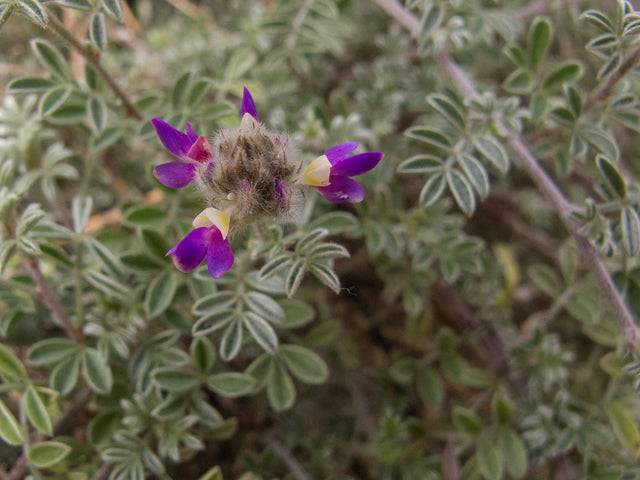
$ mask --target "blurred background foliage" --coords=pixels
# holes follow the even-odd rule
[[[549,201],[519,166],[506,141],[519,133],[566,197],[566,212],[597,249],[634,319],[640,316],[640,264],[639,175],[640,87],[636,73],[640,16],[632,2],[562,0],[373,0],[0,0],[0,267],[0,479],[316,479],[639,479],[640,362],[601,289]],[[202,207],[194,190],[170,191],[159,186],[150,172],[166,155],[154,137],[148,118],[158,115],[181,127],[191,120],[200,133],[238,125],[238,99],[244,84],[251,88],[266,126],[288,133],[309,161],[337,142],[356,140],[387,155],[378,168],[364,178],[367,194],[364,204],[331,206],[309,195],[295,223],[259,226],[233,240],[237,263],[230,274],[215,282],[202,271],[185,277],[163,256]],[[441,62],[444,54],[459,61],[481,93],[476,99],[459,90]],[[384,13],[385,5],[416,22],[412,33]]]

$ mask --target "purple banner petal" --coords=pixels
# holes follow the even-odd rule
[[[366,152],[341,159],[332,164],[331,171],[331,175],[346,176],[350,177],[362,174],[374,168],[380,161],[384,155],[382,152]]]
[[[364,199],[365,193],[363,187],[357,182],[348,177],[332,176],[330,179],[330,185],[323,187],[317,187],[318,191],[323,195],[325,199],[332,203],[343,203],[341,202],[356,203],[360,202]]]
[[[185,132],[189,139],[192,143],[196,141],[198,137],[198,135],[195,131],[191,122],[187,122],[186,128]]]
[[[234,257],[233,252],[229,243],[226,239],[223,239],[220,231],[216,228],[211,228],[207,253],[208,270],[210,275],[214,278],[219,278],[229,271],[233,265],[234,261]]]
[[[156,166],[153,172],[156,179],[166,186],[170,188],[176,189],[184,187],[194,180],[196,169],[196,165],[192,163],[180,162],[169,162]]]
[[[207,239],[209,235],[207,227],[202,227],[193,230],[186,235],[183,239],[170,250],[167,254],[172,256],[174,263],[179,270],[186,273],[195,269],[202,263],[207,253]]]
[[[246,85],[243,89],[243,93],[241,109],[240,116],[242,117],[246,112],[252,116],[257,120],[259,120],[259,118],[252,95]]]
[[[191,140],[190,136],[178,130],[168,123],[158,117],[154,117],[151,122],[161,142],[168,151],[177,157],[182,158],[186,157],[191,146],[195,140]]]
[[[325,153],[331,164],[340,160],[348,156],[354,150],[359,146],[359,142],[350,142],[346,143],[340,144],[330,147]]]

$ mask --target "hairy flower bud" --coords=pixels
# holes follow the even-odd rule
[[[296,183],[301,167],[300,156],[286,135],[271,132],[249,114],[245,112],[239,128],[221,130],[212,140],[214,161],[198,169],[196,177],[196,182],[208,205],[227,212],[233,220],[230,231],[235,232],[254,222],[262,220],[277,220],[293,216],[302,196],[301,186]]]

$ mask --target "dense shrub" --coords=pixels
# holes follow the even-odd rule
[[[0,381],[0,479],[272,479],[640,479],[639,381],[640,247],[638,136],[640,129],[640,14],[631,1],[597,0],[237,0],[0,0]]]

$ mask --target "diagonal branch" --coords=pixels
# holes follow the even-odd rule
[[[531,153],[523,139],[519,135],[511,134],[506,139],[520,165],[527,173],[538,189],[552,206],[573,238],[581,254],[585,266],[590,269],[603,293],[609,303],[616,318],[622,329],[626,343],[635,350],[640,342],[640,330],[593,245],[579,232],[578,225],[571,217],[571,205]],[[479,94],[472,82],[463,70],[445,53],[441,53],[438,57],[439,64],[457,89],[467,98],[477,98]],[[371,0],[410,32],[414,36],[418,36],[420,32],[420,22],[416,17],[394,0]]]

